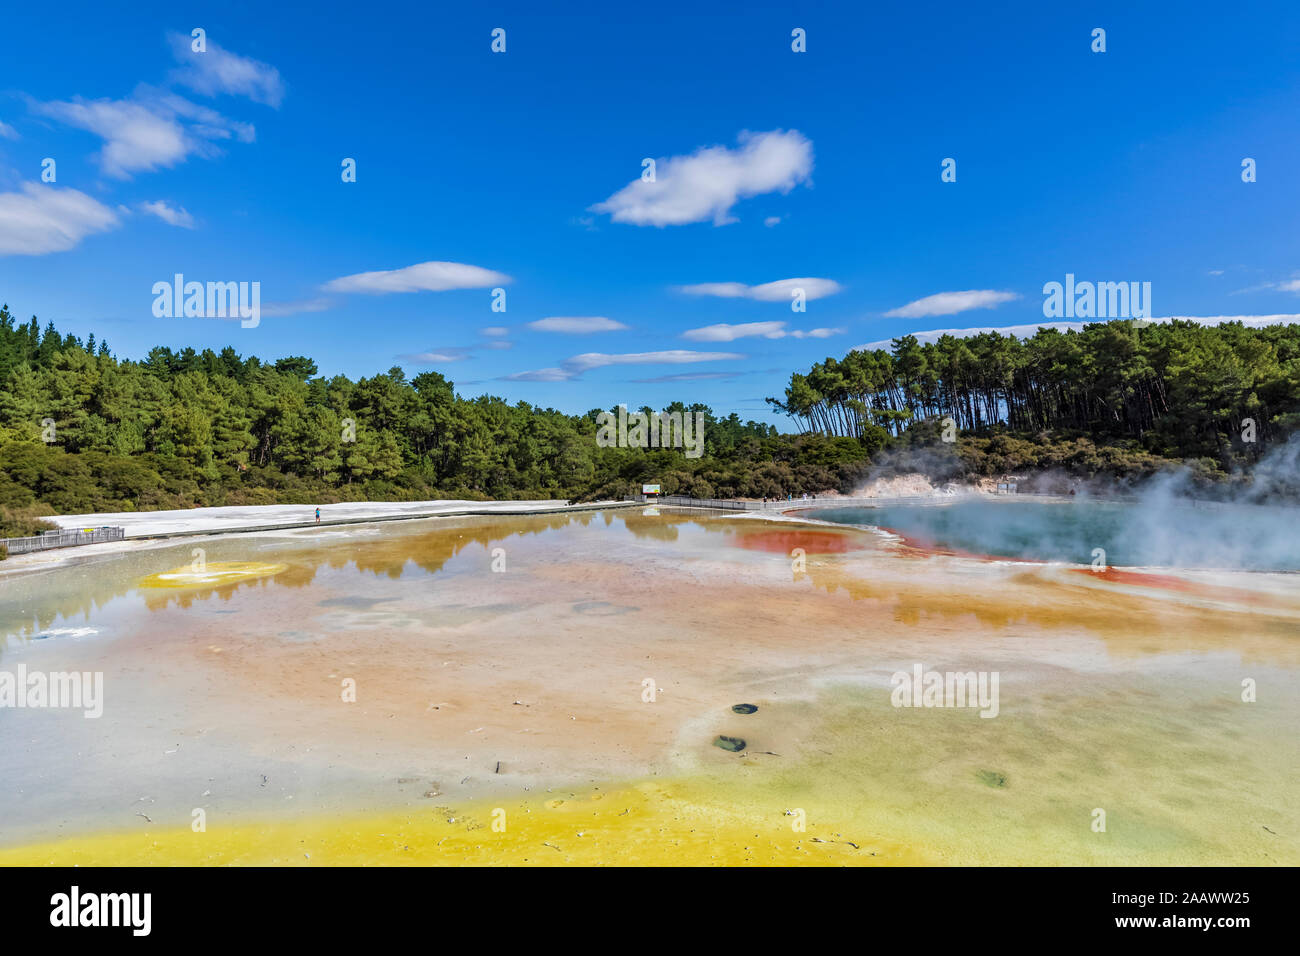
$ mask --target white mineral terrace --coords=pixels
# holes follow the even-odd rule
[[[106,526],[124,527],[128,538],[149,536],[241,531],[314,525],[316,504],[214,507],[160,511],[46,516],[48,520],[68,530]],[[475,514],[522,514],[566,510],[580,510],[617,505],[622,502],[601,502],[570,506],[563,500],[485,501],[458,500],[407,502],[352,502],[320,505],[321,524],[352,523],[377,520]]]

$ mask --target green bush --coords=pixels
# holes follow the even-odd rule
[[[34,536],[45,530],[56,530],[58,525],[38,517],[42,509],[35,506],[17,507],[0,506],[0,538],[10,538]]]

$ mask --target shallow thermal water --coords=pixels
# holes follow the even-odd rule
[[[0,863],[921,863],[1300,863],[1300,693],[1300,596],[1296,574],[1166,570],[1156,573],[993,562],[925,551],[871,531],[677,512],[626,509],[568,515],[445,519],[209,538],[94,557],[38,573],[0,577],[0,671],[102,673],[102,716],[87,719],[77,708],[0,708]],[[917,670],[997,677],[997,697],[977,706],[897,704],[895,676]],[[744,741],[735,753],[714,745],[720,737]]]
[[[1099,563],[1115,566],[1151,566],[1193,568],[1237,568],[1249,570],[1300,570],[1300,510],[1275,507],[1158,502],[1154,499],[1125,502],[1084,499],[1073,501],[1036,501],[980,497],[863,507],[817,509],[816,518],[844,524],[888,528],[922,545],[977,554],[1083,564]]]

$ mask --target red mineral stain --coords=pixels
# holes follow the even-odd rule
[[[1237,603],[1249,603],[1262,608],[1286,607],[1286,603],[1264,594],[1244,589],[1210,585],[1203,582],[1171,575],[1123,570],[1108,567],[1102,571],[1085,568],[1070,569],[1079,574],[1090,575],[1107,582],[1123,585],[1137,586],[1193,594],[1204,599]]]
[[[1040,563],[1034,558],[1010,558],[988,554],[963,550],[940,544],[934,540],[882,526],[882,529],[896,535],[901,539],[904,554],[917,554],[927,556],[936,555],[978,560],[988,562],[1014,560],[1030,563]]]
[[[1205,587],[1179,577],[1143,572],[1128,571],[1108,567],[1102,570],[1095,570],[1088,568],[1080,568],[1072,569],[1075,573],[1091,575],[1101,580],[1116,584],[1145,586],[1185,592],[1196,591],[1205,592]]]
[[[797,547],[808,553],[839,553],[863,549],[864,545],[849,535],[817,530],[764,530],[755,532],[741,533],[735,538],[735,543],[745,549],[788,554]]]

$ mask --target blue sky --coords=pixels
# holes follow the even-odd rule
[[[440,370],[467,396],[486,392],[564,410],[702,400],[721,412],[774,421],[761,401],[812,362],[903,333],[1040,324],[1046,281],[1150,281],[1155,316],[1291,316],[1300,311],[1300,180],[1300,4],[1065,4],[926,4],[903,10],[857,4],[708,5],[506,4],[321,4],[306,11],[255,4],[174,4],[10,6],[0,92],[0,296],[19,316],[106,338],[119,357],[139,358],[154,344],[313,356],[324,374]],[[178,273],[193,281],[260,281],[263,318],[255,329],[218,318],[155,318],[151,286]],[[792,312],[789,287],[806,288],[806,312]],[[656,183],[641,184],[643,158],[656,159]],[[941,160],[956,159],[957,182],[941,182]],[[357,160],[357,182],[341,181],[343,158]],[[506,312],[491,312],[493,287],[506,289]],[[791,51],[793,28],[806,30],[807,53]],[[506,30],[506,52],[491,52],[492,29]],[[56,181],[41,182],[44,158],[56,159]],[[193,28],[205,30],[206,52],[190,50]],[[1241,181],[1245,157],[1256,161],[1257,182]],[[1091,52],[1097,27],[1106,30],[1106,52]]]

